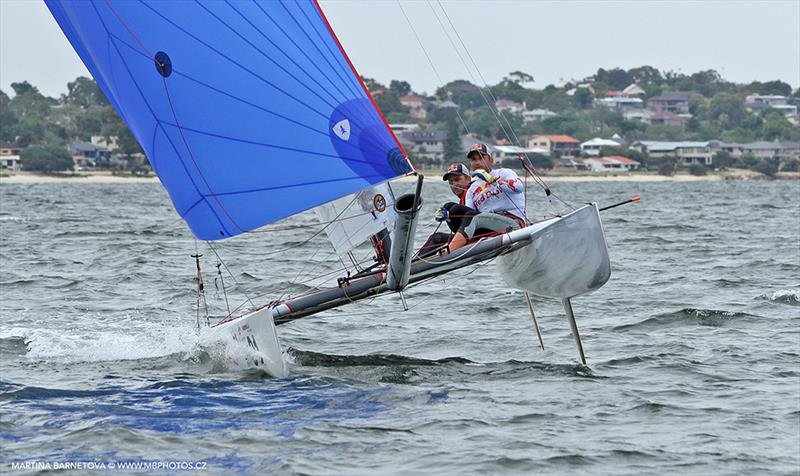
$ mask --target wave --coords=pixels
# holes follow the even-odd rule
[[[614,327],[613,330],[620,331],[646,329],[665,327],[674,327],[687,325],[697,325],[719,327],[724,325],[731,321],[748,319],[753,318],[759,318],[759,316],[742,312],[738,312],[719,310],[689,308],[685,308],[678,311],[667,313],[659,314],[639,322],[631,324],[627,324]]]
[[[800,289],[785,289],[783,290],[779,290],[772,293],[765,293],[758,296],[757,299],[768,300],[768,301],[796,306],[800,305]]]

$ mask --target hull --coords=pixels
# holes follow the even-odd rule
[[[289,374],[286,364],[282,356],[281,347],[274,324],[273,311],[267,308],[263,308],[231,320],[223,321],[211,328],[212,339],[223,346],[221,357],[227,362],[240,369],[260,369],[275,377],[285,377]]]
[[[594,203],[583,207],[561,218],[528,227],[513,233],[525,232],[530,238],[530,244],[499,257],[497,261],[500,273],[506,283],[511,286],[539,296],[562,299],[566,299],[593,291],[603,286],[610,278],[611,270],[607,246],[598,208]]]

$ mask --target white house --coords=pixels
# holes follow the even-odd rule
[[[620,147],[622,144],[614,140],[598,138],[594,138],[590,140],[582,143],[580,145],[581,152],[587,155],[595,156],[599,155],[602,148],[605,147]]]
[[[638,169],[640,165],[639,162],[622,156],[609,156],[607,157],[601,157],[581,159],[575,159],[581,161],[585,168],[594,172],[615,171],[629,171]]]
[[[557,115],[555,112],[545,109],[535,109],[528,111],[522,111],[523,120],[526,124],[532,122],[545,119],[549,117],[553,117]]]

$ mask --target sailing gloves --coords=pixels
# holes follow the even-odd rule
[[[443,207],[438,209],[437,209],[434,215],[435,222],[436,221],[440,223],[443,222],[447,220],[449,214],[447,209]]]
[[[472,177],[482,180],[488,184],[493,184],[498,180],[483,169],[475,169],[471,174]]]

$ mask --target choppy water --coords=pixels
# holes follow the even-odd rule
[[[607,183],[554,184],[555,191],[577,203],[593,200],[605,205],[641,193],[644,202],[603,213],[613,264],[613,278],[602,290],[573,301],[590,364],[581,366],[559,302],[537,300],[546,348],[540,352],[523,297],[503,286],[490,263],[408,291],[408,313],[393,295],[325,313],[278,328],[292,364],[290,378],[276,380],[259,373],[230,371],[214,360],[194,330],[194,242],[158,184],[0,184],[0,319],[0,463],[5,474],[14,462],[200,461],[208,473],[337,474],[571,473],[604,474],[799,474],[800,465],[800,183],[781,182]],[[291,230],[246,236],[215,245],[239,284],[227,278],[231,307],[239,304],[243,292],[264,302],[275,298],[312,262],[318,274],[335,267],[325,243],[274,253],[311,235],[311,230]],[[206,245],[200,242],[213,311],[222,313],[225,303],[214,289],[215,260]],[[443,182],[428,180],[425,213],[449,197]],[[288,224],[313,223],[313,214],[289,219]]]

